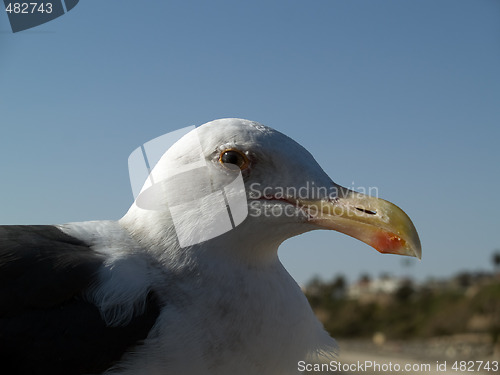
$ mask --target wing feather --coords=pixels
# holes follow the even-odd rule
[[[153,294],[148,295],[146,308],[143,313],[134,317],[126,326],[108,327],[96,306],[83,297],[86,289],[96,281],[98,270],[105,260],[105,256],[97,253],[83,241],[65,234],[55,226],[0,226],[0,372],[11,374],[96,374],[104,371],[118,361],[127,350],[137,345],[147,337],[159,314],[159,306]]]

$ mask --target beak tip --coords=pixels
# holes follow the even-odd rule
[[[415,257],[418,258],[419,261],[421,261],[422,257],[422,250],[420,244],[419,245],[419,246],[415,248]]]
[[[405,250],[407,251],[402,255],[406,255],[417,258],[420,262],[422,258],[422,251],[421,246],[419,240],[417,243],[412,246],[408,246]]]
[[[413,256],[419,259],[420,261],[422,258],[422,249],[420,239],[414,226],[413,227],[413,243],[411,247],[410,248],[413,253]]]

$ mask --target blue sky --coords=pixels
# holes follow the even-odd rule
[[[380,196],[397,204],[409,214],[418,229],[423,247],[423,260],[404,262],[402,257],[382,255],[362,243],[339,233],[318,231],[285,241],[280,250],[281,260],[300,284],[317,274],[326,279],[342,273],[353,282],[361,273],[410,275],[418,279],[449,276],[461,270],[491,270],[491,253],[500,247],[500,188],[500,2],[495,0],[351,1],[328,0],[300,1],[167,1],[83,0],[66,15],[36,28],[12,34],[6,13],[0,13],[0,171],[1,179],[0,224],[43,224],[102,219],[117,219],[125,213],[133,199],[128,179],[127,156],[139,145],[169,131],[223,117],[240,117],[255,120],[282,131],[309,149],[333,180],[347,187],[377,187]]]

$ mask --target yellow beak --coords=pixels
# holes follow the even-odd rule
[[[418,234],[412,222],[405,212],[395,205],[385,200],[361,194],[345,188],[339,187],[340,191],[339,197],[333,199],[316,201],[308,200],[296,200],[298,204],[309,213],[312,223],[324,228],[338,231],[358,239],[366,243],[382,253],[389,253],[416,257],[421,259],[421,246]]]

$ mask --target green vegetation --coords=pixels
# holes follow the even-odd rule
[[[311,281],[306,289],[306,294],[313,309],[331,334],[339,338],[371,338],[376,332],[380,332],[390,339],[428,338],[438,336],[468,333],[490,333],[494,342],[500,342],[500,277],[492,275],[475,275],[463,273],[450,280],[438,282],[430,282],[416,287],[410,280],[399,282],[393,292],[367,292],[361,295],[352,296],[344,279],[339,277],[331,282],[324,282],[318,279]],[[369,285],[371,281],[368,276],[364,276],[357,284]]]

